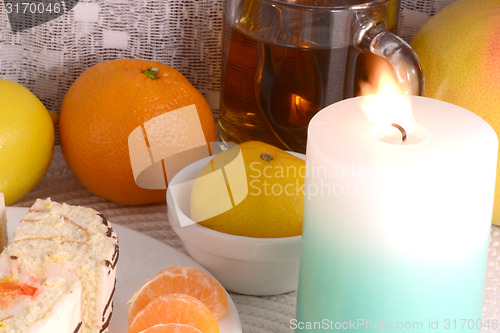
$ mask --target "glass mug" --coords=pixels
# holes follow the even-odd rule
[[[360,87],[365,81],[373,85],[379,68],[388,68],[404,94],[423,95],[423,76],[418,59],[408,44],[394,34],[396,30],[400,4],[399,0],[224,0],[224,28],[221,79],[221,100],[219,114],[219,139],[227,144],[255,140],[263,141],[291,151],[305,152],[307,127],[310,119],[321,109],[339,100],[360,95]]]

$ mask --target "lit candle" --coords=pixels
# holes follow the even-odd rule
[[[380,126],[374,123],[363,109],[374,107],[379,114],[394,104],[394,97],[377,104],[371,95],[342,101],[325,108],[311,120],[308,131],[302,251],[296,318],[290,324],[298,332],[353,332],[478,332],[485,323],[481,321],[482,302],[494,193],[498,141],[494,130],[480,117],[458,106],[427,98],[412,96],[395,107],[400,111],[407,104],[413,111],[395,120],[388,115]]]

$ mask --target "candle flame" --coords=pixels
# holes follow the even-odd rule
[[[362,107],[364,112],[375,124],[379,128],[389,129],[394,122],[408,131],[414,126],[413,115],[409,98],[403,94],[398,84],[391,74],[387,72],[381,72],[376,87],[368,83],[364,84],[361,88],[362,95],[367,95],[366,101]]]
[[[311,113],[319,109],[319,107],[301,96],[297,94],[292,94],[290,104],[290,110],[288,118],[288,122],[291,124],[298,124],[302,125],[306,119],[311,119]]]

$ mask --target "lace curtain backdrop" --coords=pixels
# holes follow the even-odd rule
[[[87,68],[99,62],[119,58],[138,58],[159,61],[174,67],[186,76],[195,87],[199,89],[208,101],[216,116],[218,111],[223,0],[81,0],[75,4],[66,0],[66,6],[74,6],[71,10],[53,20],[35,27],[18,32],[13,32],[8,18],[6,3],[10,0],[3,0],[0,6],[0,77],[15,81],[27,87],[51,110],[58,111],[65,93],[73,81]],[[455,0],[402,0],[398,33],[408,42],[425,21],[439,10]]]

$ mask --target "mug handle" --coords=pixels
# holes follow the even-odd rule
[[[385,59],[389,62],[395,71],[398,80],[404,94],[413,95],[418,95],[422,96],[424,91],[424,78],[421,66],[417,56],[408,43],[399,37],[385,29],[383,23],[378,23],[362,31],[358,40],[358,47],[364,51],[368,51]]]

